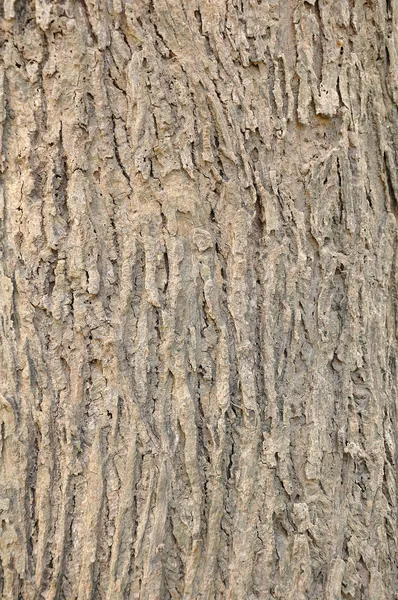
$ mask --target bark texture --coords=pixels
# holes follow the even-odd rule
[[[0,131],[1,142],[0,387],[0,596],[6,600],[213,600],[393,600],[397,598],[397,315],[398,117],[397,0],[4,0],[1,5]]]

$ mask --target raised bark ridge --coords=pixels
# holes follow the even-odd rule
[[[1,147],[0,380],[0,594],[3,599],[66,599],[393,600],[397,598],[397,419],[396,258],[398,100],[397,4],[388,0],[107,0],[4,0],[1,13],[0,128]]]

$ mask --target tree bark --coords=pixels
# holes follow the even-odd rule
[[[397,314],[398,119],[397,0],[3,0],[1,9],[0,134],[1,141],[0,388],[0,594],[3,599],[212,600],[394,600],[398,599],[397,560]]]

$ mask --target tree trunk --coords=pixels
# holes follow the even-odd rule
[[[3,0],[1,12],[0,132],[2,143],[0,304],[1,308],[0,379],[0,594],[3,599],[204,600],[393,600],[398,598],[397,563],[397,354],[398,81],[397,0]]]

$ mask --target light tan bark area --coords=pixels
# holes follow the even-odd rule
[[[0,596],[6,600],[212,600],[397,600],[397,315],[398,117],[397,0],[4,0],[1,5],[0,135],[1,140],[0,235]]]

